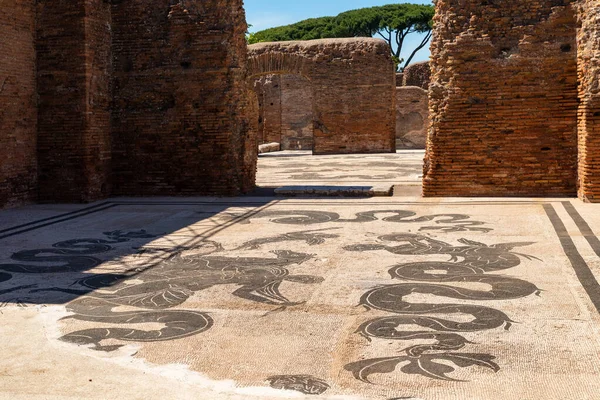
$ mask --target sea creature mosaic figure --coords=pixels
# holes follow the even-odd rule
[[[417,293],[454,299],[481,301],[517,299],[541,292],[534,284],[515,278],[489,274],[519,266],[523,257],[531,260],[531,256],[512,252],[513,248],[531,245],[532,243],[507,243],[490,245],[460,238],[461,245],[457,246],[422,235],[405,233],[381,236],[380,241],[387,244],[363,244],[347,246],[345,250],[362,252],[383,250],[399,255],[447,255],[451,257],[449,262],[438,261],[395,264],[389,271],[392,278],[409,282],[381,286],[371,289],[361,297],[360,304],[368,308],[396,314],[392,316],[375,318],[362,324],[356,331],[369,340],[380,339],[403,341],[426,341],[428,344],[415,344],[404,349],[400,355],[364,360],[348,364],[344,368],[353,373],[356,379],[370,383],[370,375],[392,373],[400,364],[402,373],[417,374],[430,378],[450,381],[455,379],[447,375],[457,369],[448,364],[461,368],[479,366],[498,372],[500,368],[493,355],[477,353],[462,353],[456,352],[471,343],[461,333],[482,331],[503,327],[508,330],[513,322],[504,312],[486,306],[465,304],[435,303],[412,303],[406,300],[407,296]],[[453,283],[481,283],[489,285],[491,289],[487,291],[468,289],[461,286],[453,286]],[[453,314],[471,316],[467,322],[458,322],[452,319]],[[420,326],[421,330],[402,330],[403,326]],[[446,314],[448,318],[439,318],[440,314]]]
[[[287,268],[293,265],[300,265],[314,256],[287,250],[273,250],[274,257],[225,257],[223,248],[218,242],[206,241],[187,251],[177,250],[145,267],[122,273],[89,274],[84,278],[74,281],[67,287],[36,288],[30,292],[64,292],[78,297],[67,305],[67,310],[74,314],[66,318],[100,323],[114,327],[79,330],[65,335],[60,340],[81,345],[92,345],[95,350],[113,351],[123,346],[119,342],[145,342],[173,340],[201,333],[213,327],[213,319],[208,313],[192,310],[178,310],[174,308],[182,305],[195,293],[217,285],[238,285],[233,295],[246,300],[281,307],[289,307],[303,303],[290,301],[279,290],[281,283],[285,281],[303,284],[315,284],[323,281],[322,277],[307,275],[292,275]],[[53,249],[45,249],[22,251],[12,255],[12,260],[62,263],[58,265],[0,264],[0,270],[26,274],[48,274],[86,271],[100,265],[103,261],[93,256],[110,251],[112,245],[135,238],[136,233],[106,233],[108,239],[76,239],[55,244]],[[308,240],[310,245],[321,243],[324,238],[320,235],[314,237],[307,233],[291,239]],[[160,329],[137,329],[130,325],[156,323],[163,325]],[[241,248],[254,248],[270,241],[263,242],[252,241],[245,244]],[[274,242],[290,240],[289,236],[270,238]],[[121,307],[134,308],[128,311],[115,311]],[[7,280],[8,274],[3,273],[0,278]],[[148,235],[141,230],[138,235]],[[112,344],[103,344],[110,339]]]
[[[331,386],[323,380],[310,375],[279,375],[270,377],[267,380],[272,388],[296,391],[308,395],[320,395],[326,392]]]

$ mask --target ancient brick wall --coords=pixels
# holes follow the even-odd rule
[[[394,67],[387,44],[382,40],[362,38],[352,39],[330,39],[301,42],[263,43],[250,46],[250,74],[255,77],[271,74],[298,74],[310,80],[313,97],[314,154],[395,152],[395,82]]]
[[[424,171],[424,195],[431,196],[538,196],[574,195],[576,191],[577,169],[577,61],[575,37],[576,21],[569,1],[545,0],[486,2],[475,0],[438,0],[436,4],[435,31],[432,47],[432,82],[430,86],[430,108],[432,120]]]
[[[249,101],[250,93],[246,77],[246,22],[241,0],[179,1],[159,0],[145,1],[117,2],[112,8],[114,73],[113,133],[113,170],[115,194],[136,195],[175,194],[179,195],[206,194],[236,195],[254,186],[257,146],[249,146],[248,141],[255,142],[250,124],[259,117],[250,113],[257,111]]]
[[[578,72],[580,84],[579,91],[580,100],[579,115],[579,198],[594,202],[600,202],[600,0],[584,0],[577,4],[580,26],[578,33]]]
[[[429,125],[429,109],[428,92],[420,87],[412,86],[397,87],[396,116],[396,149],[424,149],[426,144],[427,132]]]
[[[110,50],[111,43],[110,26],[110,7],[104,0],[76,0],[68,2],[37,1],[37,68],[39,104],[38,126],[39,196],[40,201],[65,202],[89,201],[109,195],[108,183],[110,172]]]
[[[281,148],[284,150],[312,150],[313,146],[314,127],[313,126],[313,110],[314,104],[311,84],[306,78],[299,75],[281,75],[281,122],[282,126],[281,131]]]
[[[259,98],[259,143],[280,143],[282,150],[313,150],[313,96],[310,81],[300,75],[288,75],[270,75],[262,76],[254,82],[254,88]]]
[[[431,69],[429,61],[425,61],[411,64],[405,68],[402,74],[402,78],[401,85],[399,82],[398,86],[416,86],[428,90],[429,85],[431,80]]]
[[[35,62],[35,4],[33,0],[0,0],[0,72],[0,207],[19,204],[36,200],[37,185],[37,163],[36,159],[37,131],[36,127],[37,121]]]
[[[253,84],[253,87],[258,99],[259,118],[258,123],[259,123],[258,144],[277,143],[281,142],[282,119],[281,106],[281,75],[265,75],[256,80]]]

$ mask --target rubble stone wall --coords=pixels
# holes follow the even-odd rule
[[[249,46],[250,58],[250,75],[257,78],[263,75],[280,74],[298,74],[309,80],[312,89],[314,141],[313,154],[374,153],[395,151],[395,83],[394,66],[387,44],[382,40],[366,38],[352,38],[350,39],[328,39],[300,42],[263,43]]]
[[[430,86],[430,109],[432,121],[428,140],[424,174],[424,195],[429,196],[575,196],[577,176],[577,123],[578,101],[576,25],[575,13],[568,0],[531,0],[519,2],[466,0],[438,0],[432,48],[432,82]]]
[[[37,114],[35,60],[35,4],[33,0],[0,0],[0,71],[0,207],[20,204],[35,201],[37,188],[37,160],[36,156],[37,136]]]

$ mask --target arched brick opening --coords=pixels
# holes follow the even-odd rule
[[[310,80],[309,74],[310,70],[309,66],[311,62],[308,58],[301,55],[292,54],[274,51],[272,50],[268,52],[254,54],[254,48],[263,46],[259,45],[257,46],[250,46],[250,57],[248,62],[249,74],[251,78],[272,74],[296,74],[301,75]]]
[[[314,141],[313,150],[315,154],[370,153],[395,152],[395,86],[392,60],[386,43],[382,40],[366,38],[353,38],[351,39],[332,39],[298,42],[263,43],[249,46],[249,75],[254,79],[260,76],[275,74],[279,75],[296,74],[307,78],[312,88]]]

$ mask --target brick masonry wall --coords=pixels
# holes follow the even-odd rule
[[[33,0],[0,0],[0,72],[0,208],[35,201],[37,186],[37,163],[36,159],[37,131],[37,116],[34,37],[35,31],[35,8]]]
[[[578,68],[580,85],[579,90],[580,101],[579,116],[579,195],[582,199],[593,202],[600,202],[600,0],[584,0],[577,4],[580,26],[578,33]]]
[[[405,68],[402,74],[402,78],[401,85],[397,86],[416,86],[428,90],[429,85],[431,80],[431,69],[430,64],[428,61],[411,64]]]
[[[108,181],[110,170],[110,144],[109,140],[110,124],[110,6],[102,0],[76,0],[68,2],[37,1],[37,78],[39,102],[38,123],[39,200],[45,202],[82,202],[94,200],[109,195]]]
[[[114,100],[113,105],[113,161],[114,193],[124,195],[204,195],[208,194],[237,195],[254,187],[257,147],[252,125],[258,120],[256,107],[250,103],[251,94],[247,84],[246,69],[245,16],[241,0],[173,1],[165,0],[133,0],[113,5]]]
[[[254,81],[253,86],[258,98],[259,120],[258,144],[277,143],[281,143],[282,116],[281,109],[281,75],[265,75]]]
[[[250,46],[250,75],[255,76],[274,74],[299,74],[310,80],[312,88],[314,107],[314,154],[364,153],[395,152],[395,82],[394,67],[387,44],[383,40],[360,38],[352,39],[329,39],[301,42],[262,43]]]
[[[310,81],[300,75],[283,75],[267,75],[255,80],[254,87],[259,99],[259,143],[266,143],[276,142],[281,144],[281,150],[313,150],[313,108],[314,104]]]
[[[420,87],[413,86],[397,87],[396,116],[396,149],[424,149],[426,144],[428,127],[429,127],[429,109],[428,92]]]
[[[313,126],[313,110],[314,104],[312,91],[310,83],[306,78],[299,75],[281,75],[281,121],[282,125],[281,132],[281,148],[284,150],[312,150],[313,146],[314,127]]]
[[[577,84],[576,25],[574,13],[567,1],[543,0],[529,0],[525,2],[483,2],[476,0],[438,0],[432,51],[432,82],[430,86],[430,110],[432,120],[424,169],[424,195],[429,196],[547,196],[574,195],[576,191],[577,169],[577,115],[578,103]]]

